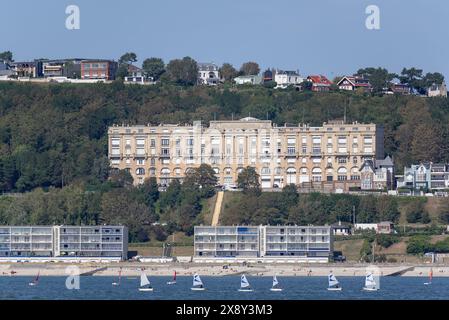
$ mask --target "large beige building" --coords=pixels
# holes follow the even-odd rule
[[[262,188],[281,188],[286,185],[292,183],[304,188],[341,189],[346,190],[351,186],[360,186],[360,168],[364,160],[369,159],[383,158],[383,131],[374,124],[351,123],[347,124],[342,121],[332,121],[320,127],[312,127],[307,125],[289,126],[278,126],[269,121],[249,117],[238,120],[228,121],[211,121],[208,128],[197,121],[192,125],[169,125],[113,126],[109,128],[109,158],[113,168],[130,170],[135,183],[142,183],[144,179],[153,176],[157,178],[160,184],[167,185],[174,179],[182,179],[187,171],[204,163],[211,165],[214,169],[221,185],[235,185],[238,174],[245,166],[254,166],[260,175]]]

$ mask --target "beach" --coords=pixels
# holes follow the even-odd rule
[[[344,263],[312,264],[262,264],[244,265],[240,264],[222,265],[191,263],[149,263],[131,262],[109,263],[0,263],[0,276],[34,276],[38,273],[42,276],[65,276],[71,273],[69,267],[77,266],[81,275],[104,276],[117,276],[120,270],[123,276],[134,277],[140,275],[142,268],[147,273],[154,276],[172,276],[175,270],[178,276],[191,276],[196,273],[206,276],[223,276],[238,275],[244,273],[251,276],[271,276],[275,274],[279,276],[326,276],[331,272],[337,276],[366,276],[367,269],[382,276],[420,276],[427,277],[431,268],[435,277],[449,277],[449,266],[433,264],[423,265],[385,264],[372,265],[368,264],[348,264]]]

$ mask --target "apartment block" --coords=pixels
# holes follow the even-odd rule
[[[111,80],[115,80],[117,68],[118,68],[118,63],[114,61],[106,60],[85,60],[81,62],[81,79],[88,79]]]
[[[413,194],[417,191],[445,191],[449,190],[449,165],[447,164],[427,162],[413,165],[404,168],[404,175],[397,177],[397,187],[401,189],[409,189]]]
[[[51,257],[86,258],[114,258],[118,260],[127,259],[128,243],[128,231],[126,227],[122,226],[0,226],[0,258],[47,258]]]
[[[239,173],[247,166],[254,167],[260,175],[261,185],[264,189],[281,188],[288,184],[295,184],[304,188],[313,186],[347,190],[352,186],[360,186],[360,168],[365,160],[383,159],[383,129],[374,124],[346,123],[339,121],[326,122],[320,127],[312,127],[308,125],[291,125],[277,126],[270,121],[249,117],[238,120],[210,121],[208,128],[197,121],[192,125],[175,125],[171,124],[131,126],[113,126],[109,128],[109,157],[112,168],[130,171],[136,184],[141,183],[148,177],[156,177],[160,185],[167,185],[174,179],[182,179],[187,171],[204,163],[211,165],[215,171],[220,185],[235,185]]]
[[[330,226],[215,226],[196,226],[194,229],[194,258],[198,261],[203,261],[221,259],[260,259],[266,261],[272,259],[281,261],[290,258],[296,261],[319,262],[328,262],[333,252],[333,237]]]

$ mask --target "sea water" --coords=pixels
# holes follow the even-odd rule
[[[380,277],[380,290],[376,292],[361,291],[364,284],[364,277],[337,277],[344,290],[340,292],[327,290],[327,277],[286,277],[278,276],[278,281],[285,291],[279,292],[271,292],[272,277],[247,277],[254,291],[250,292],[239,292],[240,276],[230,276],[216,277],[200,276],[207,291],[191,291],[192,277],[178,276],[176,285],[167,285],[166,282],[171,280],[171,276],[163,277],[148,276],[154,288],[153,292],[139,292],[140,277],[122,277],[120,286],[112,286],[112,282],[116,282],[118,277],[92,276],[80,276],[80,290],[74,289],[70,290],[66,288],[66,277],[46,276],[40,277],[38,286],[29,286],[28,284],[35,277],[15,276],[6,276],[0,277],[0,300],[36,300],[40,299],[53,300],[136,300],[144,299],[167,300],[303,300],[311,299],[340,300],[374,299],[409,300],[419,300],[423,299],[434,300],[449,299],[449,278],[434,277],[431,285],[423,285],[429,279],[425,277]]]

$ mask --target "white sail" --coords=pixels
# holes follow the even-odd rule
[[[273,285],[271,286],[275,287],[280,283],[278,281],[276,276],[277,275],[273,276]]]
[[[201,280],[199,275],[197,274],[196,273],[193,277],[193,284],[194,288],[196,286],[203,286],[202,280]]]
[[[140,278],[140,286],[142,287],[146,285],[150,285],[150,282],[145,273],[142,272]]]
[[[246,288],[250,287],[250,285],[245,275],[242,275],[241,278],[241,288]]]
[[[329,283],[329,287],[333,287],[339,284],[339,282],[333,274],[329,274],[328,279]]]
[[[366,276],[365,283],[365,287],[376,287],[376,283],[375,281],[372,273],[370,273]]]

